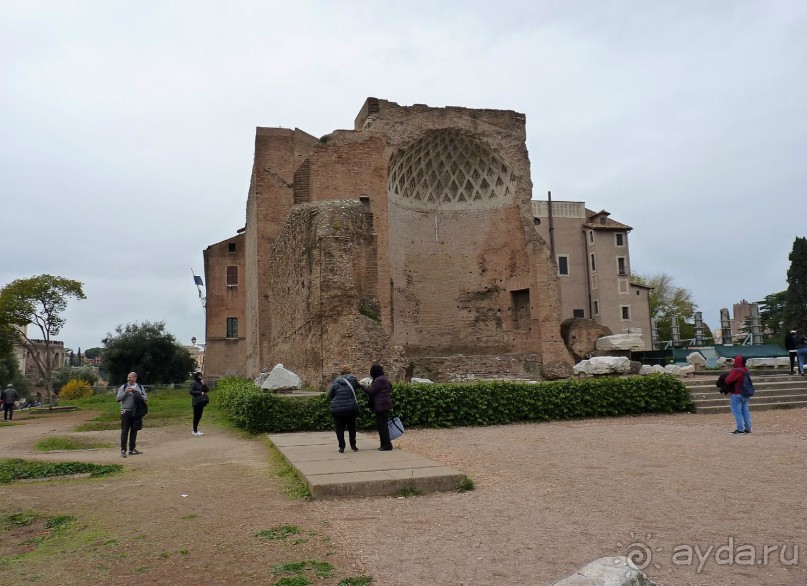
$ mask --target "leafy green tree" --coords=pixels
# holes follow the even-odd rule
[[[763,333],[767,338],[769,342],[777,343],[783,346],[784,340],[784,335],[786,331],[784,327],[784,311],[786,303],[786,291],[782,291],[765,296],[762,300],[756,302],[759,308],[760,322]]]
[[[672,339],[672,317],[677,315],[681,340],[695,338],[694,316],[697,306],[692,299],[692,293],[686,289],[675,285],[671,276],[663,273],[652,275],[647,277],[634,273],[632,279],[636,282],[653,288],[649,295],[650,313],[651,318],[656,320],[658,338],[663,341]],[[711,335],[711,331],[707,334],[705,327],[704,335]]]
[[[786,329],[796,329],[802,332],[807,331],[807,237],[796,237],[789,258],[791,263],[787,273],[788,286],[785,297],[785,305],[783,309],[783,321]]]
[[[85,299],[82,283],[61,277],[44,274],[24,279],[18,279],[5,286],[0,292],[0,337],[9,338],[16,344],[23,346],[29,352],[43,381],[47,394],[47,399],[51,404],[54,396],[51,378],[54,367],[54,353],[51,349],[54,339],[60,332],[66,321],[62,314],[66,308],[69,298]],[[27,326],[33,326],[42,338],[28,337]],[[43,353],[38,352],[38,343],[45,347]]]
[[[63,386],[71,380],[81,380],[85,382],[90,386],[94,386],[98,381],[98,369],[94,368],[90,366],[86,367],[72,367],[68,366],[54,371],[52,377],[53,388],[55,393],[59,394]]]
[[[197,364],[188,351],[178,343],[172,334],[166,332],[164,322],[118,325],[113,336],[110,332],[102,342],[105,346],[101,356],[101,370],[106,373],[111,384],[122,383],[130,371],[138,372],[138,381],[145,384],[166,383],[179,383],[187,380]]]
[[[100,356],[102,352],[102,348],[94,347],[86,350],[84,356],[88,359],[93,360]]]

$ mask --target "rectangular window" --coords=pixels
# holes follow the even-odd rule
[[[236,251],[236,243],[229,243],[228,246],[228,251],[230,254],[234,254]]]
[[[226,320],[226,338],[238,338],[238,317],[227,317]]]
[[[238,266],[228,266],[227,269],[226,279],[226,283],[228,287],[233,286],[238,286]]]
[[[600,312],[599,308],[599,304],[598,300],[593,300],[593,312],[594,316],[599,316]]]
[[[598,289],[598,281],[597,274],[595,273],[591,275],[591,289],[594,290]]]
[[[593,244],[594,240],[593,232],[594,231],[590,230],[588,232],[589,239],[589,243],[590,245]]]
[[[584,318],[585,314],[583,309],[573,309],[573,317],[576,318]]]
[[[627,275],[626,262],[626,258],[624,257],[617,257],[617,266],[619,276],[623,276]]]
[[[615,236],[615,243],[617,247],[624,247],[625,243],[624,234],[622,233],[616,233]]]
[[[621,306],[620,305],[621,311],[621,319],[624,321],[628,321],[631,319],[630,316],[630,306],[625,305]]]
[[[557,259],[558,263],[558,274],[562,276],[569,276],[569,260],[568,255],[558,255]]]
[[[596,271],[596,267],[595,256],[593,253],[590,255],[591,269],[592,272]]]

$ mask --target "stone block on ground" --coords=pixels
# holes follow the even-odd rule
[[[276,392],[298,390],[302,387],[302,380],[294,373],[284,368],[282,364],[277,364],[272,370],[269,375],[261,386],[262,389]]]
[[[642,571],[637,568],[624,556],[616,556],[614,557],[604,557],[594,561],[580,569],[573,575],[553,584],[553,586],[656,586],[655,582],[651,581]]]
[[[643,334],[631,333],[625,334],[617,334],[609,336],[605,336],[597,339],[595,347],[599,351],[630,350],[639,351],[644,350],[644,341]]]
[[[593,357],[587,360],[582,361],[574,366],[574,374],[598,375],[611,374],[628,374],[630,371],[630,360],[626,357],[614,357],[604,356],[602,357]]]

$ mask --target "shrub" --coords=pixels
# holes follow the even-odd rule
[[[79,379],[74,379],[67,382],[61,389],[59,396],[61,399],[70,400],[93,396],[94,392],[92,388],[85,380]]]
[[[394,414],[399,415],[407,426],[440,428],[444,427],[497,425],[525,421],[539,421],[685,411],[693,408],[687,387],[676,377],[664,374],[652,374],[644,376],[571,379],[534,384],[508,381],[482,381],[471,384],[419,384],[395,383],[393,391]],[[302,398],[275,395],[261,390],[251,380],[227,378],[217,384],[221,408],[234,424],[253,433],[265,432],[322,431],[332,429],[333,423],[326,394]],[[356,427],[369,430],[375,427],[374,417],[359,392],[360,413]]]

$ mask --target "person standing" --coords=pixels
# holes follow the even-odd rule
[[[136,400],[141,398],[144,402],[148,400],[145,390],[141,385],[137,383],[137,372],[130,372],[127,377],[127,382],[119,387],[116,397],[116,401],[121,403],[121,439],[120,443],[121,451],[121,457],[126,459],[127,453],[127,439],[128,441],[128,455],[139,455],[143,453],[136,449],[136,443],[138,427],[138,422],[135,414]]]
[[[346,446],[344,434],[346,429],[348,430],[350,446],[353,451],[358,451],[356,440],[356,418],[359,412],[359,407],[355,392],[356,387],[365,390],[352,373],[350,366],[344,365],[341,369],[340,376],[336,377],[332,383],[329,392],[330,409],[335,422],[335,426],[338,442],[339,452],[343,453]]]
[[[380,438],[380,451],[388,451],[393,449],[389,434],[388,418],[390,410],[392,409],[392,401],[391,397],[392,387],[388,378],[384,373],[383,367],[379,364],[372,364],[370,371],[370,375],[372,379],[372,383],[369,390],[364,390],[369,397],[371,408],[375,415],[377,427]]]
[[[798,361],[797,351],[799,339],[796,330],[792,329],[785,337],[785,347],[789,354],[790,368],[790,375],[794,375],[794,367]],[[798,371],[800,375],[803,373],[800,363]]]
[[[203,413],[205,407],[209,401],[208,393],[209,389],[205,383],[201,373],[195,373],[193,376],[193,381],[190,386],[189,392],[192,397],[193,419],[193,423],[192,436],[199,437],[205,434],[202,432],[198,431],[198,425]]]
[[[751,419],[749,407],[749,403],[750,397],[743,396],[741,392],[742,383],[745,375],[750,374],[745,364],[745,358],[738,354],[734,359],[733,364],[734,368],[728,375],[725,380],[725,386],[729,388],[730,392],[730,404],[731,410],[735,418],[736,428],[732,433],[734,434],[751,433]]]
[[[12,385],[13,384],[8,384],[6,388],[0,393],[0,398],[2,400],[4,415],[4,420],[11,421],[13,417],[15,402],[19,399],[19,395]]]

